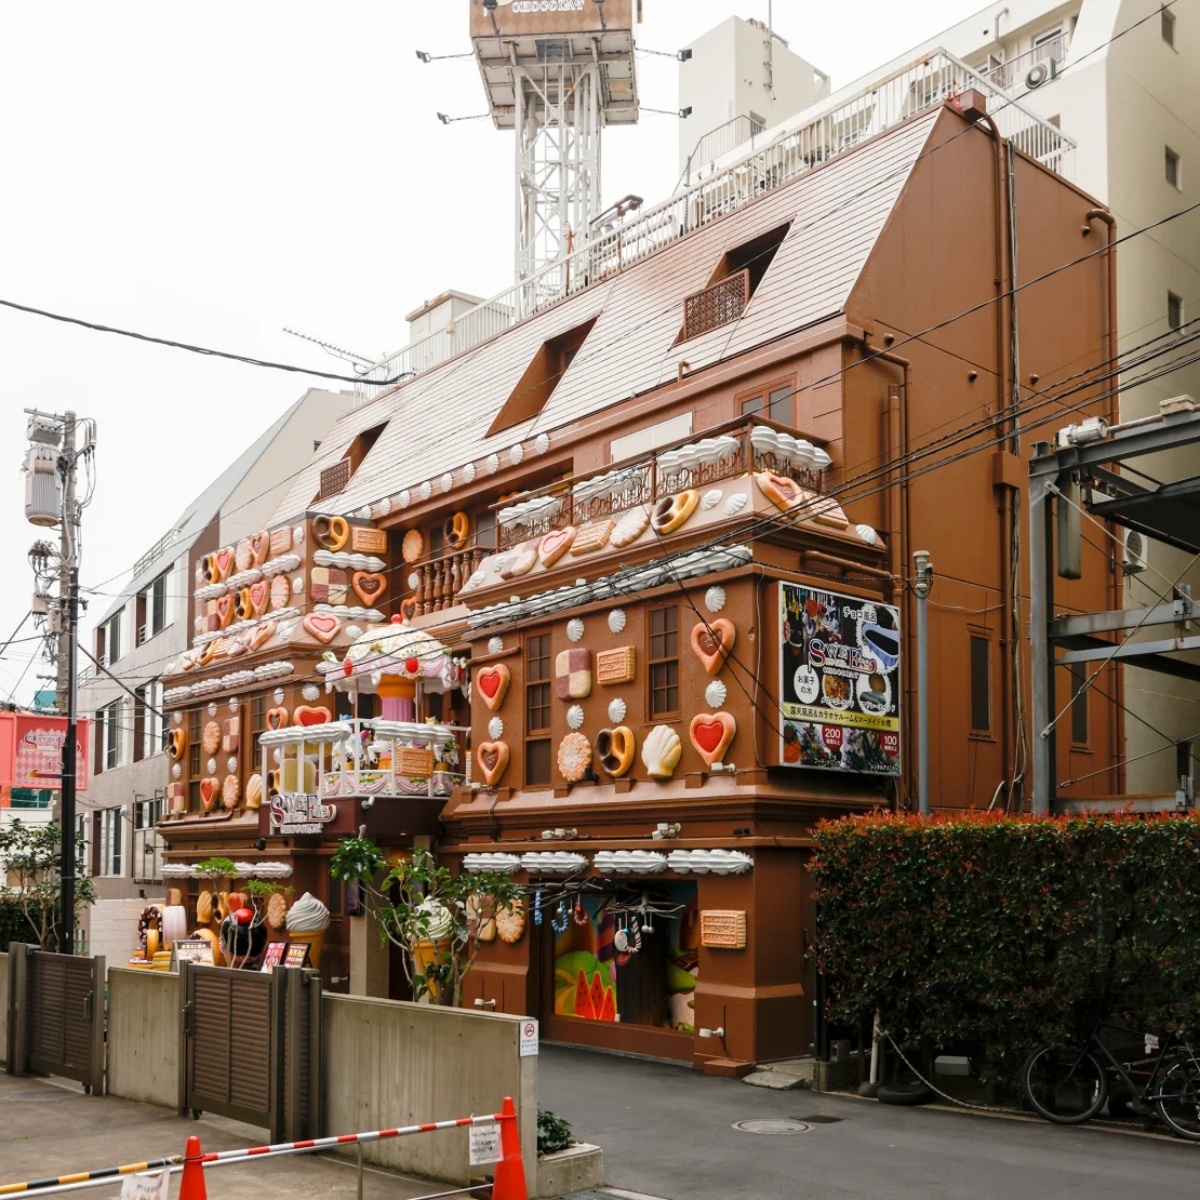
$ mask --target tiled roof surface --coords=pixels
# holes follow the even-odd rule
[[[841,312],[941,110],[936,109],[824,164],[794,181],[524,322],[491,341],[427,371],[347,415],[326,438],[307,470],[298,476],[277,509],[273,523],[308,509],[318,490],[320,469],[339,460],[358,432],[387,421],[387,426],[343,493],[320,507],[347,515],[406,488],[414,489],[443,475],[544,432],[548,434],[674,378],[683,358],[693,372]],[[741,319],[676,347],[682,323],[684,297],[706,286],[723,253],[789,221],[791,228]],[[485,433],[542,343],[596,316],[596,324],[541,414],[490,439]]]

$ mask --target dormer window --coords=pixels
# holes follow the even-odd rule
[[[323,502],[341,493],[348,485],[353,475],[378,440],[385,427],[384,423],[357,434],[342,459],[321,470],[319,488],[313,503]],[[314,449],[320,444],[316,442]]]

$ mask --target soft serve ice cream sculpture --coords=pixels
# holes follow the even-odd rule
[[[418,682],[424,690],[442,693],[461,685],[465,679],[462,667],[453,661],[447,648],[433,636],[410,626],[399,617],[393,617],[391,625],[366,631],[348,649],[338,671],[336,665],[330,676],[339,690],[376,692],[381,698],[381,717],[388,721],[411,722],[416,720],[416,696]]]

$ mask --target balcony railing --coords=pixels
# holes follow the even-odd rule
[[[480,546],[471,546],[414,566],[412,574],[417,577],[417,583],[411,593],[416,602],[418,616],[445,610],[455,605],[459,593],[473,573],[478,569],[491,550]]]
[[[347,719],[309,727],[293,727],[261,734],[263,778],[268,781],[268,794],[309,794],[319,798],[448,796],[455,786],[470,782],[469,728],[439,724],[353,719]]]
[[[1062,63],[1065,59],[1070,41],[1063,32],[1056,36],[1038,44],[1027,51],[1003,62],[978,68],[980,72],[992,85],[1005,91],[1028,90],[1024,79],[1032,67],[1038,64]]]
[[[706,431],[706,437],[680,439],[646,455],[626,460],[599,471],[560,481],[497,507],[498,544],[503,549],[567,526],[578,526],[619,514],[640,504],[647,505],[690,488],[698,489],[760,469],[786,476],[815,491],[821,491],[824,471],[830,462],[822,443],[797,437],[784,426],[757,416],[739,418]]]
[[[460,315],[453,324],[379,361],[355,386],[360,402],[372,397],[385,388],[384,379],[404,380],[478,345],[534,313],[607,278],[858,144],[972,88],[987,97],[998,130],[1029,154],[1069,179],[1074,142],[977,71],[940,48],[922,59],[866,86],[862,91],[824,108],[799,128],[781,131],[764,144],[762,135],[755,137],[750,152],[714,165],[708,175],[658,205],[638,210],[609,230],[593,235],[586,245]]]

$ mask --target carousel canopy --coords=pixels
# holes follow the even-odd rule
[[[401,621],[367,630],[352,643],[339,663],[335,655],[326,667],[325,676],[341,691],[375,691],[384,679],[421,680],[427,691],[446,692],[460,685],[465,677],[462,667],[452,659],[449,649],[433,635]]]

